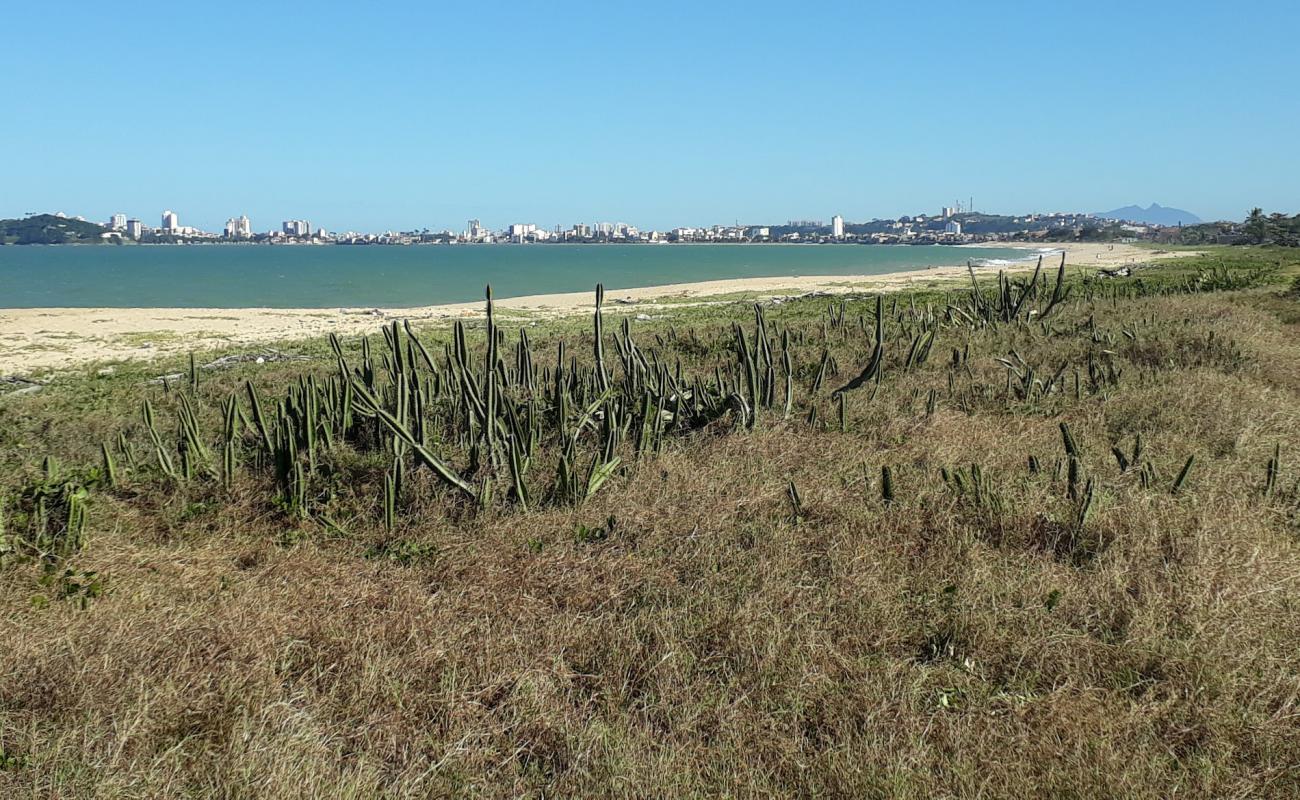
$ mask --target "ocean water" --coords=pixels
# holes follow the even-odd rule
[[[334,307],[410,307],[481,299],[488,283],[497,297],[591,290],[600,281],[610,290],[707,280],[798,275],[879,275],[931,266],[964,265],[968,260],[1009,261],[1032,256],[1032,251],[1004,247],[958,248],[939,246],[807,245],[679,245],[293,246],[238,245],[150,246],[0,246],[0,308],[83,307],[329,308]]]

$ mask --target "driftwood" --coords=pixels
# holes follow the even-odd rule
[[[15,387],[6,391],[0,391],[0,396],[12,396],[36,393],[44,389],[45,383],[41,381],[19,376],[0,375],[0,390],[9,387]]]

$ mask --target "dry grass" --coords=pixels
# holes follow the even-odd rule
[[[369,516],[341,535],[290,520],[266,505],[264,486],[250,475],[228,497],[197,485],[95,496],[89,541],[75,567],[107,574],[107,592],[83,610],[65,601],[32,604],[41,587],[30,564],[0,572],[0,797],[371,797],[376,796],[1293,797],[1300,792],[1300,540],[1288,453],[1300,452],[1300,345],[1295,324],[1279,322],[1270,290],[1239,293],[1144,298],[1069,309],[1067,319],[1138,331],[1138,344],[1115,346],[1125,369],[1118,385],[1095,395],[1052,395],[1035,403],[943,400],[927,415],[923,391],[946,384],[946,341],[924,370],[892,374],[873,401],[866,391],[848,395],[848,431],[839,431],[833,402],[822,397],[818,425],[766,416],[755,433],[711,431],[673,442],[577,508],[460,510],[424,476],[392,535]],[[14,441],[87,459],[141,390],[113,382],[71,420],[52,421],[64,398],[53,391],[0,405]],[[1001,386],[1006,371],[994,359],[1013,347],[1030,363],[1053,364],[1082,345],[1005,330],[979,334],[971,351],[972,382]],[[1082,531],[1051,465],[1063,455],[1058,422],[1069,422],[1100,494]],[[1146,489],[1108,453],[1141,433],[1158,483]],[[938,474],[979,463],[989,486],[984,503],[957,493]],[[1274,444],[1284,452],[1282,491],[1266,499],[1257,491]],[[1183,492],[1168,492],[1179,466],[1193,453],[1198,460]],[[843,380],[865,356],[848,343],[839,355]],[[897,499],[882,501],[879,468],[892,466]],[[31,454],[11,459],[13,481],[33,471]],[[786,493],[791,480],[803,499],[796,515]],[[1232,346],[1205,345],[1210,331]]]

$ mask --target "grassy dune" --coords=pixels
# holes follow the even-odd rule
[[[1294,253],[1238,248],[1105,281],[1069,273],[1058,292],[1054,264],[999,291],[996,279],[890,298],[806,299],[755,310],[745,301],[628,323],[640,359],[620,341],[621,309],[605,309],[601,377],[590,320],[533,326],[521,368],[516,322],[503,323],[500,371],[489,370],[483,326],[468,328],[462,368],[448,328],[415,330],[429,358],[399,329],[402,391],[394,391],[383,337],[370,339],[374,401],[424,442],[453,485],[359,398],[347,422],[328,393],[367,390],[359,341],[293,345],[312,360],[189,371],[187,365],[127,364],[63,374],[38,393],[0,396],[0,797],[745,796],[920,797],[1293,797],[1300,793],[1300,471],[1300,314]],[[276,430],[277,401],[314,394],[312,441]],[[552,374],[559,344],[566,346],[564,390]],[[267,432],[257,423],[246,381],[259,399]],[[146,382],[171,368],[183,375],[164,384]],[[153,435],[141,417],[146,397],[155,420]]]

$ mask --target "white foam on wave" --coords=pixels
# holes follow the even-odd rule
[[[1063,254],[1065,250],[1059,247],[1018,247],[1013,249],[1027,254],[1017,258],[999,258],[971,259],[971,266],[990,267],[1014,266],[1034,263],[1039,259]]]

